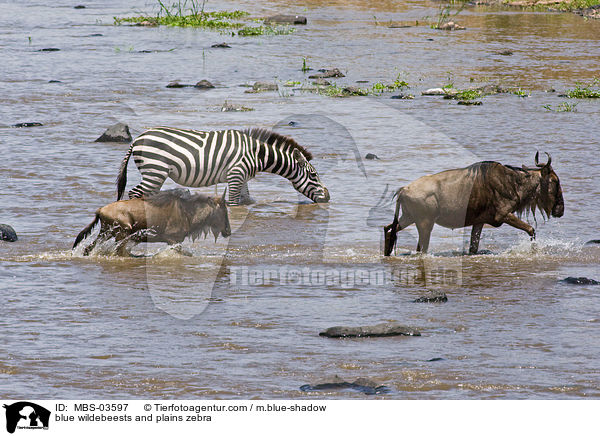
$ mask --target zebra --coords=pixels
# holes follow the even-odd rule
[[[156,127],[144,132],[133,141],[121,164],[117,180],[117,201],[123,197],[127,181],[127,167],[129,159],[133,155],[135,163],[142,175],[142,181],[128,192],[129,198],[147,196],[159,191],[165,181],[169,177],[178,184],[189,187],[202,187],[227,182],[229,190],[229,205],[239,205],[242,194],[248,195],[247,182],[259,172],[267,172],[280,175],[288,179],[297,191],[317,203],[328,202],[330,198],[328,190],[321,182],[318,174],[310,162],[312,154],[293,139],[264,128],[254,128],[243,130],[198,131],[167,127]]]

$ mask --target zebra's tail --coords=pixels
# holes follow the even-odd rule
[[[132,153],[133,147],[133,142],[128,151],[121,164],[116,182],[117,186],[117,201],[121,199],[123,196],[127,182],[127,168],[128,162]]]
[[[72,249],[76,248],[77,245],[90,234],[92,230],[99,221],[100,217],[98,213],[96,213],[95,220],[86,227],[79,233],[73,245]]]

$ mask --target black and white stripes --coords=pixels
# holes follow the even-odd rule
[[[316,202],[327,202],[330,194],[320,181],[318,174],[309,161],[312,157],[310,153],[290,138],[265,129],[206,131],[199,131],[162,127],[158,127],[146,131],[134,140],[121,165],[117,181],[118,189],[118,199],[122,198],[127,180],[127,166],[129,159],[133,154],[135,163],[142,175],[142,181],[128,193],[130,198],[143,196],[159,191],[165,180],[169,177],[178,184],[190,187],[200,187],[213,185],[217,183],[229,183],[229,204],[239,204],[242,189],[247,190],[246,183],[260,171],[278,174],[290,180],[296,190]]]

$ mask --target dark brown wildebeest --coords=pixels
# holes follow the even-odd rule
[[[477,254],[481,232],[484,224],[496,227],[506,224],[525,231],[534,239],[535,231],[533,227],[516,216],[539,209],[543,215],[561,217],[565,211],[560,181],[551,166],[551,158],[549,154],[547,163],[539,164],[539,151],[535,156],[536,168],[506,166],[497,162],[483,161],[465,168],[449,170],[419,178],[396,192],[397,199],[395,215],[392,223],[384,228],[384,255],[389,256],[396,242],[397,232],[414,223],[417,227],[419,235],[417,250],[426,253],[428,249],[431,232],[435,224],[454,229],[468,226],[472,226],[469,254]],[[400,206],[402,209],[402,217],[398,218]]]
[[[181,242],[188,236],[194,240],[199,236],[212,231],[216,241],[219,233],[224,237],[230,236],[231,232],[227,208],[225,201],[225,191],[221,198],[214,198],[199,194],[191,194],[185,189],[175,189],[162,191],[152,196],[114,202],[98,209],[94,221],[81,231],[74,242],[73,249],[89,234],[97,223],[101,223],[100,231],[97,237],[84,251],[83,255],[88,255],[98,243],[102,243],[114,236],[117,242],[117,254],[122,255],[126,254],[125,247],[129,240],[136,242],[165,242],[170,245]]]

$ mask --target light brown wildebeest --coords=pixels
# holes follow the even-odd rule
[[[519,168],[488,161],[476,163],[466,168],[449,170],[419,178],[396,192],[397,199],[395,215],[392,223],[384,228],[384,255],[389,256],[395,245],[397,232],[414,223],[417,227],[419,236],[417,251],[427,252],[431,234],[434,224],[454,229],[468,226],[472,226],[469,254],[477,254],[481,233],[484,223],[496,227],[507,224],[526,232],[535,240],[535,231],[533,227],[516,216],[539,209],[543,215],[561,217],[564,212],[564,205],[561,185],[558,177],[551,166],[551,158],[549,154],[547,163],[539,164],[539,151],[535,156],[536,168]],[[402,209],[402,217],[398,218],[400,206]]]
[[[175,189],[162,191],[152,196],[114,202],[98,209],[94,221],[81,231],[74,242],[73,249],[89,234],[97,223],[101,223],[100,231],[97,237],[84,251],[83,255],[88,255],[98,243],[102,243],[114,237],[117,242],[117,254],[122,255],[126,254],[125,247],[129,240],[136,242],[165,242],[170,245],[181,242],[188,236],[194,240],[202,234],[212,231],[216,241],[219,233],[224,237],[230,236],[231,232],[224,192],[222,198],[214,198],[199,194],[191,194],[185,189]]]

